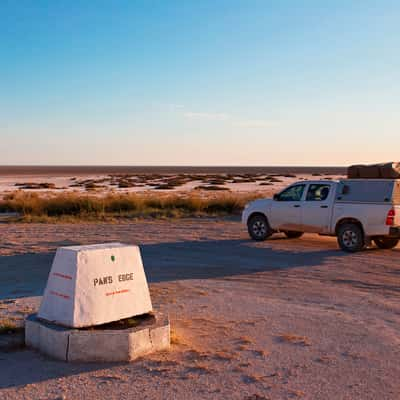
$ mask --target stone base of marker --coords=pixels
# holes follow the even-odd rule
[[[146,319],[137,326],[123,329],[106,329],[99,328],[93,329],[73,329],[50,323],[38,318],[36,314],[32,314],[26,319],[25,328],[25,342],[27,346],[36,349],[42,353],[58,360],[84,362],[110,362],[131,361],[146,354],[169,349],[170,345],[170,326],[168,316],[156,311],[153,318]]]

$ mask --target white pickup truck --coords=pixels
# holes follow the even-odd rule
[[[389,249],[394,247],[398,244],[400,237],[400,179],[345,179],[339,181],[329,180],[307,181],[301,181],[291,185],[279,193],[274,195],[272,199],[260,199],[247,204],[242,215],[242,222],[247,225],[250,237],[255,240],[264,240],[276,232],[284,232],[288,238],[299,238],[304,232],[337,237],[340,248],[349,252],[359,251],[374,241],[379,248]]]

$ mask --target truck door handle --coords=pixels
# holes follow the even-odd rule
[[[294,205],[295,209],[296,208],[300,207],[300,205]]]
[[[326,205],[322,205],[319,207],[324,208],[328,208],[328,206]]]

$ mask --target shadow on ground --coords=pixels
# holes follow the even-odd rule
[[[118,365],[122,365],[122,363],[67,363],[59,361],[55,361],[43,356],[36,352],[28,350],[5,353],[0,353],[0,390],[13,387],[26,385],[51,379],[63,378],[68,376],[95,371],[104,370]],[[49,398],[56,398],[56,395],[52,396],[49,392]]]
[[[142,245],[141,249],[146,273],[149,282],[158,282],[191,279],[206,279],[279,269],[284,269],[300,267],[310,267],[322,264],[326,258],[333,256],[345,256],[346,254],[335,249],[291,251],[274,248],[275,239],[256,246],[251,240],[236,240],[186,241]],[[0,256],[0,299],[41,295],[44,289],[55,252],[46,253],[29,253],[4,256]]]
[[[254,241],[237,239],[238,240],[190,241],[154,244],[141,246],[142,254],[147,276],[150,282],[157,282],[187,279],[207,279],[265,271],[301,267],[310,267],[321,264],[327,257],[345,255],[346,254],[335,249],[320,250],[291,251],[274,248],[275,239],[256,246]]]

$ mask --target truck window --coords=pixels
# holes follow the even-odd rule
[[[330,189],[330,185],[328,184],[311,184],[309,187],[306,198],[306,201],[322,201],[326,200],[329,194]]]
[[[300,201],[302,197],[304,191],[305,185],[303,184],[299,184],[301,185],[295,185],[288,188],[279,194],[278,200],[281,201]]]

